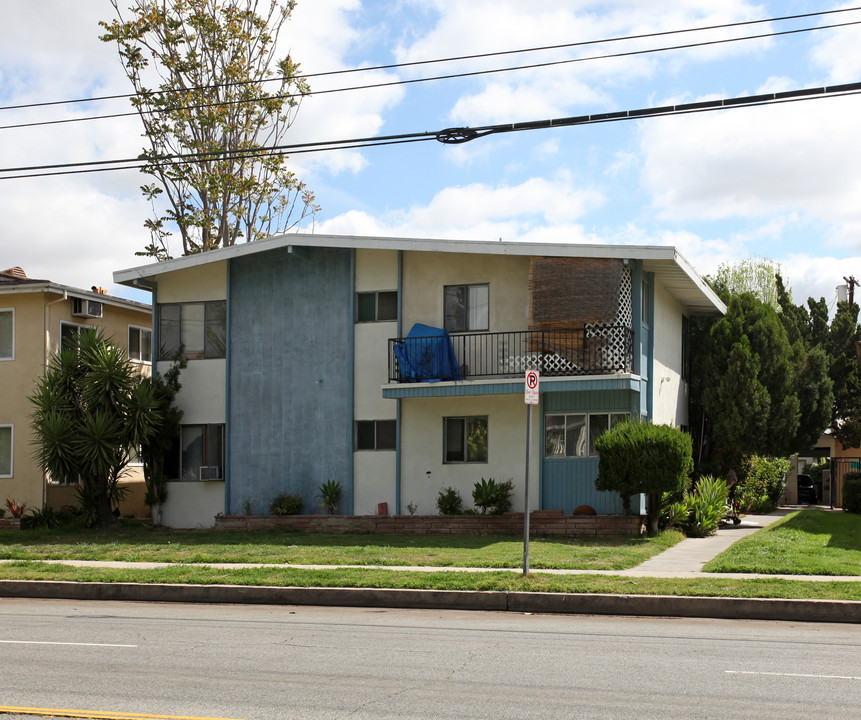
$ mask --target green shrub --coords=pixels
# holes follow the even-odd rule
[[[790,468],[790,461],[785,458],[771,458],[760,456],[746,456],[741,463],[739,475],[739,486],[736,497],[739,502],[742,512],[761,514],[767,513],[774,509],[783,493],[786,480],[786,475]]]
[[[303,509],[303,498],[282,491],[270,504],[270,513],[273,515],[291,515],[300,514]]]
[[[443,515],[454,515],[461,514],[463,507],[463,500],[459,491],[452,487],[440,488],[436,503],[439,513]]]
[[[342,487],[340,481],[334,481],[330,479],[320,485],[318,495],[322,501],[322,507],[326,509],[329,514],[334,514],[336,510],[342,494]]]
[[[488,480],[482,478],[480,482],[475,482],[472,494],[473,500],[482,515],[488,513],[495,515],[503,514],[511,509],[512,503],[511,497],[513,492],[513,479],[498,484],[492,477]]]
[[[23,526],[28,529],[35,528],[56,528],[66,523],[61,514],[48,505],[43,505],[41,509],[31,509],[29,515],[24,518]]]
[[[595,447],[599,455],[599,469],[595,485],[597,490],[617,492],[622,499],[624,514],[630,514],[630,496],[642,493],[646,494],[648,528],[651,533],[657,532],[663,494],[677,492],[686,487],[689,473],[693,470],[692,445],[690,436],[682,431],[665,425],[656,425],[646,422],[625,422],[619,424],[596,439]]]
[[[861,472],[854,471],[846,473],[843,480],[842,497],[842,506],[845,511],[853,513],[861,513]]]
[[[704,475],[699,481],[693,491],[685,493],[683,500],[669,503],[663,510],[664,521],[667,526],[679,528],[689,537],[705,537],[712,534],[716,531],[725,515],[728,490],[725,480]]]

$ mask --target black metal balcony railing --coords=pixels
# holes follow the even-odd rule
[[[633,371],[633,330],[626,326],[590,325],[574,329],[457,334],[449,336],[395,338],[389,340],[389,382],[420,382],[432,380],[460,380],[481,378],[522,376],[527,370],[538,370],[542,376],[566,376],[629,373]]]

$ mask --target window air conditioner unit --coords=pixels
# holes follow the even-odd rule
[[[221,480],[221,466],[199,466],[199,477],[200,481],[214,481]]]
[[[72,315],[76,317],[98,318],[102,318],[103,314],[103,303],[97,301],[80,298],[72,298],[73,302]]]

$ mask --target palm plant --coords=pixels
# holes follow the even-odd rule
[[[334,514],[336,510],[342,494],[342,488],[341,483],[330,479],[320,485],[318,494],[322,502],[322,506],[327,510],[328,514]]]
[[[153,434],[163,418],[157,407],[150,383],[139,375],[124,351],[107,338],[100,329],[80,333],[69,348],[52,356],[47,373],[38,380],[30,399],[34,407],[32,422],[35,438],[35,456],[41,466],[55,481],[81,485],[93,503],[96,523],[105,527],[114,521],[112,499],[119,496],[118,484],[130,459],[132,451]]]

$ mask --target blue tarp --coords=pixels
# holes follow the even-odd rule
[[[433,382],[445,380],[462,380],[461,374],[448,331],[417,323],[413,326],[404,340],[394,345],[394,354],[397,359],[401,382]]]

